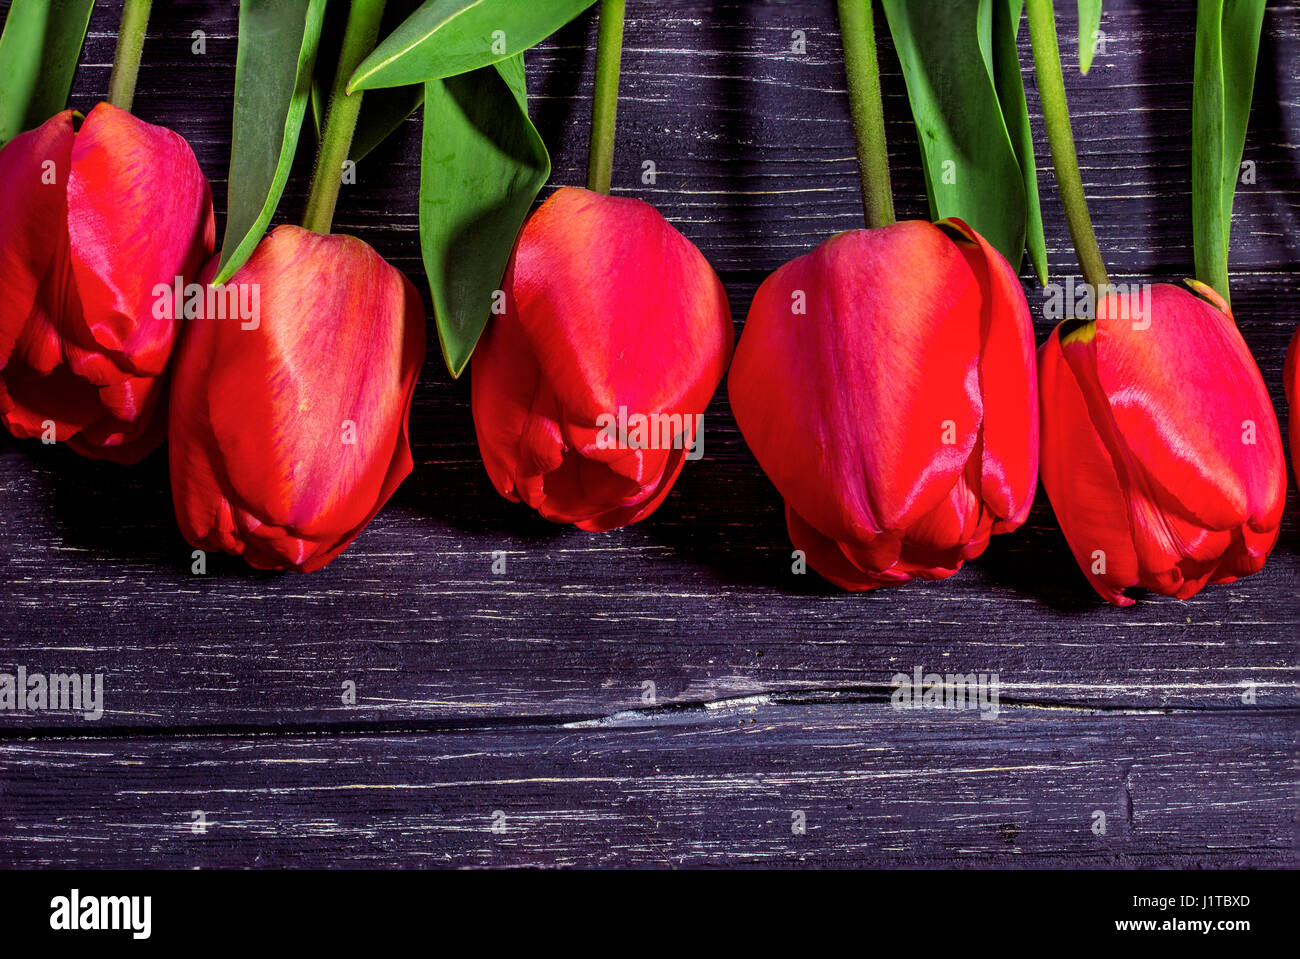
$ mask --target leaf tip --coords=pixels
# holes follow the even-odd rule
[[[468,353],[462,357],[449,351],[444,351],[444,357],[449,373],[453,380],[458,380],[468,365],[471,354]]]
[[[213,278],[209,281],[209,285],[215,286],[219,286],[227,282],[234,274],[235,270],[231,268],[231,263],[227,262],[224,266],[221,267]]]

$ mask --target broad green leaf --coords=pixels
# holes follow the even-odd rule
[[[1265,0],[1201,0],[1198,6],[1194,71],[1192,167],[1194,253],[1196,276],[1228,300],[1228,258],[1232,208],[1245,143]]]
[[[358,162],[399,128],[423,103],[424,90],[422,82],[406,86],[372,91],[363,98],[348,158]],[[346,3],[332,2],[327,7],[312,84],[310,107],[314,137],[319,143],[349,10]],[[385,8],[380,33],[381,37],[404,21],[419,6],[419,0],[390,0]]]
[[[882,0],[889,26],[903,71],[922,156],[932,219],[959,217],[976,230],[1018,270],[1022,261],[1028,222],[1025,179],[1006,125],[994,80],[992,0]],[[1009,101],[1015,98],[1009,89],[1005,94]]]
[[[25,130],[34,128],[65,108],[93,7],[93,0],[14,0],[9,9],[0,38],[0,147]]]
[[[454,378],[462,373],[486,324],[517,235],[531,205],[550,172],[550,160],[542,140],[528,118],[522,54],[489,67],[426,83],[420,194],[420,231],[423,259],[430,286],[440,344],[449,370]]]
[[[1078,0],[1078,55],[1081,74],[1087,74],[1093,61],[1096,40],[1099,32],[1102,9],[1102,0]]]
[[[348,86],[349,92],[417,83],[449,77],[487,66],[529,49],[585,10],[595,0],[428,0],[375,48],[356,70]]]
[[[1048,271],[1044,231],[1041,212],[1033,140],[1016,40],[1023,10],[1023,0],[993,0],[992,49],[995,83],[1003,118],[1021,171],[1026,197],[1026,243],[1039,283],[1046,284]]]
[[[242,0],[240,7],[226,229],[222,244],[220,268],[213,282],[224,283],[242,266],[262,239],[280,201],[295,156],[304,116],[307,108],[326,0]]]

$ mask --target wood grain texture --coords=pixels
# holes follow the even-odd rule
[[[0,814],[0,856],[27,866],[97,866],[133,862],[158,867],[520,866],[876,866],[1265,867],[1291,864],[1294,722],[1289,711],[1242,715],[1096,715],[1012,708],[989,722],[951,711],[904,712],[853,701],[823,704],[741,704],[691,712],[660,723],[636,715],[596,728],[522,724],[420,734],[137,737],[41,740],[0,744],[5,770]]]
[[[805,859],[814,863],[1283,864],[1292,858],[1300,539],[1294,484],[1278,547],[1262,574],[1181,602],[1153,597],[1126,611],[1102,605],[1076,570],[1041,492],[1029,523],[950,580],[850,596],[792,573],[779,499],[745,447],[721,395],[706,414],[706,450],[649,522],[599,536],[553,526],[491,492],[474,443],[467,379],[452,383],[434,356],[419,387],[411,429],[417,470],[355,544],[332,567],[308,577],[254,573],[236,559],[211,557],[208,575],[196,578],[171,514],[164,454],[125,470],[0,435],[0,669],[104,671],[106,714],[96,725],[58,714],[0,715],[0,864],[682,864],[802,861],[789,833],[789,795],[837,812]],[[861,211],[834,9],[829,0],[778,2],[629,3],[613,191],[653,202],[720,270],[739,331],[753,290],[768,272],[833,232],[860,226]],[[1062,48],[1086,188],[1113,279],[1180,278],[1191,271],[1189,126],[1194,3],[1107,2],[1102,27],[1108,42],[1086,78],[1077,74],[1072,42]],[[1257,182],[1239,189],[1232,239],[1234,309],[1282,414],[1281,362],[1295,324],[1300,212],[1300,5],[1269,4],[1246,152]],[[235,4],[191,1],[155,5],[134,111],[189,138],[223,211],[235,56]],[[369,241],[424,291],[417,227],[418,117],[365,161],[341,198],[335,228]],[[553,185],[583,182],[595,22],[584,16],[528,56],[535,120],[554,157]],[[913,669],[999,672],[1004,700],[1025,704],[993,723],[895,713],[880,699],[891,674]],[[915,138],[895,57],[881,42],[888,134],[900,217],[925,215]],[[1118,789],[1129,761],[1150,827],[1098,846],[1077,811]],[[86,111],[107,87],[119,5],[98,3],[71,104]],[[1075,271],[1040,122],[1034,122],[1050,263],[1055,279]],[[768,694],[797,698],[761,707],[759,723],[664,722],[712,702]],[[566,730],[562,724],[642,709],[643,683],[654,683],[657,709],[637,728]],[[523,812],[529,828],[500,842],[480,828],[490,804]],[[306,146],[276,222],[299,217],[311,167]],[[204,806],[224,827],[190,843],[186,810]],[[1026,293],[1044,339],[1043,293],[1025,272]],[[1063,38],[1073,36],[1073,4],[1058,4]],[[323,788],[351,777],[384,790]],[[491,574],[493,551],[507,552],[507,574]],[[357,684],[357,705],[341,704],[343,683]],[[790,52],[794,30],[805,32],[807,53]],[[643,161],[655,161],[656,182],[641,183]],[[201,28],[208,52],[190,52]]]

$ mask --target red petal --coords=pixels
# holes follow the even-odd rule
[[[508,290],[508,303],[567,419],[593,427],[597,417],[625,406],[632,412],[702,412],[727,366],[734,334],[724,289],[702,254],[649,205],[637,200],[611,197],[566,186],[556,191],[527,221],[515,251]]]
[[[176,321],[154,316],[154,286],[180,275],[191,279],[213,243],[213,222],[207,184],[183,138],[101,103],[74,135],[69,111],[13,142],[26,144],[4,154],[18,169],[0,173],[0,182],[15,183],[14,203],[0,203],[0,284],[0,330],[0,350],[9,357],[0,385],[0,414],[18,435],[36,435],[48,420],[56,424],[56,436],[84,455],[129,463],[139,460],[161,442],[165,424],[151,422],[164,386],[158,381],[170,356]],[[42,162],[53,159],[57,183],[41,184]]]
[[[930,511],[908,527],[904,537],[904,547],[920,554],[946,556],[936,562],[944,568],[955,571],[960,564],[960,552],[976,537],[984,512],[977,490],[980,480],[981,459],[977,450],[969,459],[964,471],[958,478],[946,497]],[[983,540],[987,544],[987,532]]]
[[[864,571],[863,567],[870,570],[890,568],[896,560],[900,543],[892,534],[883,533],[855,549],[846,550],[838,543],[819,532],[787,504],[786,508],[787,528],[794,548],[804,552],[807,563],[823,577],[840,588],[852,591],[864,591],[905,582],[910,578],[906,575]]]
[[[1123,607],[1135,602],[1123,594],[1125,589],[1139,582],[1138,560],[1133,542],[1127,497],[1112,457],[1094,425],[1087,392],[1063,354],[1060,326],[1056,327],[1038,355],[1039,393],[1041,406],[1040,471],[1045,490],[1076,561],[1096,591],[1109,602]],[[1076,349],[1091,349],[1095,326],[1085,323],[1065,338]],[[1099,561],[1104,561],[1104,573],[1093,572]],[[1096,392],[1095,385],[1088,384],[1087,391]]]
[[[72,111],[66,109],[34,130],[18,135],[0,150],[0,369],[3,369],[30,316],[37,307],[38,292],[54,262],[60,246],[66,245],[65,216],[66,186],[73,140]],[[52,173],[53,183],[42,182]]]
[[[492,319],[474,355],[472,381],[474,421],[480,450],[494,487],[506,497],[522,499],[549,519],[591,530],[609,529],[647,517],[665,499],[685,460],[681,449],[602,449],[597,442],[599,417],[608,414],[690,416],[703,412],[726,366],[733,334],[725,293],[703,256],[647,204],[564,187],[546,201],[525,226],[504,278],[507,312]]]
[[[839,234],[807,255],[784,265],[764,282],[754,298],[729,379],[730,404],[747,443],[792,510],[825,537],[843,543],[865,543],[881,532],[906,529],[948,497],[975,448],[982,411],[979,390],[979,325],[970,319],[980,315],[982,296],[978,280],[954,243],[931,224],[914,221],[874,230]],[[806,315],[793,312],[801,297],[806,298]],[[952,445],[943,442],[946,425],[956,438]]]
[[[260,291],[260,326],[246,331],[238,318],[187,320],[175,365],[170,431],[173,491],[182,532],[198,546],[239,551],[256,567],[310,570],[327,564],[361,531],[412,468],[406,431],[411,398],[424,353],[423,307],[411,283],[363,242],[343,235],[323,236],[283,225],[265,239],[230,284]]]
[[[98,400],[109,410],[106,414],[68,440],[68,446],[86,458],[100,459],[126,464],[137,462],[164,442],[167,434],[166,383],[164,378],[128,378],[117,384],[98,390]]]
[[[0,150],[0,302],[0,419],[20,439],[41,436],[47,420],[55,424],[55,439],[64,440],[99,416],[94,391],[66,373],[50,378],[62,360],[60,318],[76,310],[75,288],[71,283],[66,234],[66,186],[73,140],[72,111],[64,111],[32,131],[21,134]]]
[[[1037,486],[1039,442],[1037,382],[1032,318],[1017,275],[1002,255],[963,222],[954,218],[941,222],[957,230],[965,239],[957,244],[987,291],[981,319],[980,386],[983,405],[981,468],[979,490],[982,501],[997,516],[993,532],[1007,532],[1020,526],[1027,518]]]
[[[1151,287],[1149,329],[1131,297],[1115,297],[1098,304],[1096,359],[1099,380],[1124,447],[1142,472],[1162,510],[1183,517],[1209,530],[1230,530],[1247,522],[1259,530],[1278,525],[1285,495],[1284,461],[1276,417],[1258,370],[1231,317],[1183,290],[1164,283]],[[1243,443],[1247,421],[1254,424],[1255,443]]]
[[[519,499],[516,489],[517,464],[525,457],[524,474],[543,472],[558,467],[562,452],[562,441],[556,417],[553,393],[547,388],[540,404],[535,400],[543,390],[540,368],[512,310],[489,322],[473,354],[471,376],[473,420],[480,452],[494,488],[506,498]],[[548,418],[534,411],[534,405],[539,405],[551,413]],[[505,285],[509,289],[511,274],[508,270]],[[547,422],[529,423],[535,417]]]
[[[68,183],[68,234],[87,330],[94,343],[104,350],[122,355],[122,366],[138,374],[159,375],[169,359],[177,322],[169,315],[155,316],[156,286],[172,287],[177,276],[191,282],[214,247],[214,224],[209,186],[185,140],[173,131],[147,123],[105,102],[92,109],[76,136],[71,158],[72,168]]]

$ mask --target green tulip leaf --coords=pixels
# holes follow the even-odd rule
[[[1196,276],[1229,300],[1228,258],[1232,208],[1241,166],[1250,109],[1265,0],[1202,0],[1198,5],[1193,88],[1192,131],[1193,240]]]
[[[1096,41],[1099,33],[1102,8],[1102,0],[1078,0],[1078,55],[1081,74],[1087,74],[1091,66],[1096,48]]]
[[[228,189],[227,219],[218,273],[212,282],[224,283],[245,263],[263,237],[281,199],[293,163],[308,102],[327,0],[241,0]]]
[[[426,82],[419,209],[422,253],[431,292],[440,344],[449,370],[454,378],[463,372],[491,313],[516,237],[536,195],[549,176],[551,160],[528,115],[522,54],[472,72]]]
[[[1023,0],[993,0],[992,44],[995,84],[1003,118],[1021,171],[1026,197],[1026,243],[1039,283],[1047,284],[1048,268],[1044,229],[1041,212],[1033,139],[1024,87],[1018,48],[1016,42],[1023,9]]]
[[[412,84],[453,76],[488,66],[531,48],[589,7],[593,0],[427,0],[378,45],[354,72],[347,92]]]
[[[1018,270],[1023,258],[1028,222],[1026,180],[1006,123],[995,79],[992,0],[882,0],[889,27],[903,72],[918,136],[932,219],[958,217],[972,226]],[[1014,89],[1005,89],[1003,98],[1008,106],[1015,101]]]
[[[8,11],[0,43],[0,147],[23,131],[38,126],[65,108],[80,56],[94,0],[14,0]]]

